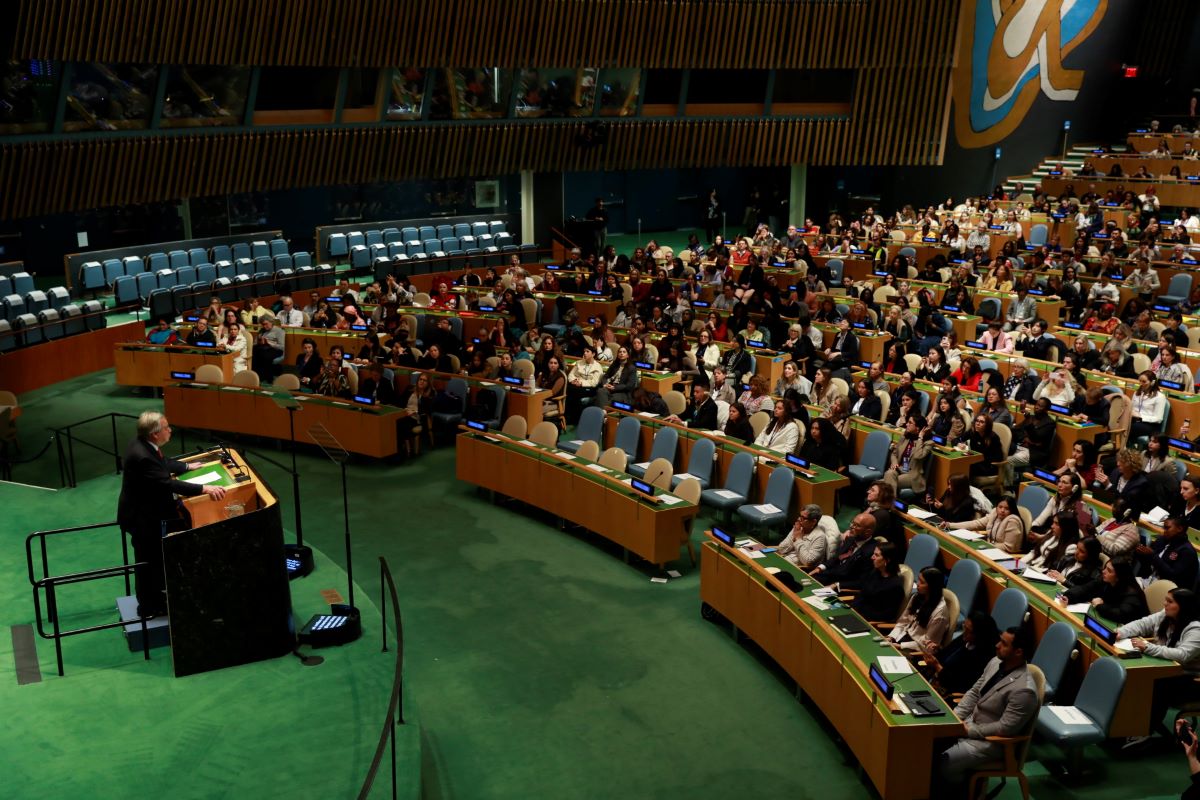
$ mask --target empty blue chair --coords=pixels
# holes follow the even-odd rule
[[[444,428],[452,428],[461,423],[465,411],[468,392],[468,385],[464,379],[455,377],[449,380],[446,386],[445,393],[457,399],[457,406],[454,410],[446,411],[434,411],[431,415],[434,425]]]
[[[173,250],[168,253],[169,265],[170,268],[177,269],[190,264],[189,256],[187,252],[182,250]]]
[[[63,326],[59,312],[55,309],[47,308],[37,314],[37,323],[40,328],[45,339],[50,340],[61,338],[64,334]]]
[[[105,279],[103,267],[100,262],[92,261],[84,263],[81,267],[76,281],[82,291],[96,291],[107,286]],[[10,293],[4,289],[9,289],[10,285],[8,280],[4,277],[4,286],[0,286],[0,295]]]
[[[60,309],[70,302],[70,295],[68,290],[64,287],[58,286],[47,290],[46,295],[48,299],[50,308],[56,309]]]
[[[844,262],[840,259],[831,258],[827,260],[826,265],[830,273],[831,279],[835,286],[841,286],[843,279]]]
[[[424,252],[423,246],[420,241],[413,240],[405,242],[406,254],[411,258]]]
[[[271,241],[269,247],[269,254],[273,257],[277,257],[281,255],[287,255],[289,252],[288,244],[286,240],[277,238]]]
[[[1036,518],[1042,511],[1050,498],[1050,493],[1042,486],[1035,484],[1030,484],[1023,487],[1017,502],[1018,507],[1027,509],[1030,513],[1032,517]]]
[[[82,309],[78,306],[73,304],[69,304],[59,309],[60,317],[62,319],[64,336],[69,336],[83,333],[87,330],[85,321],[83,317]]]
[[[721,510],[727,520],[733,511],[747,502],[754,471],[754,457],[748,452],[743,451],[737,453],[731,461],[726,477],[724,487],[720,489],[704,489],[701,494],[702,504]]]
[[[239,274],[233,279],[233,284],[235,296],[238,300],[245,300],[254,295],[254,279],[252,275],[247,275]]]
[[[1006,588],[1000,593],[990,615],[996,623],[998,628],[1002,632],[1011,627],[1018,627],[1023,623],[1028,607],[1028,598],[1024,592],[1016,588]]]
[[[1047,240],[1048,229],[1046,224],[1039,223],[1031,226],[1029,238],[1027,244],[1037,247],[1045,244]]]
[[[198,305],[196,298],[192,295],[190,285],[177,285],[169,289],[170,295],[175,313],[182,314],[190,310],[196,309]]]
[[[231,281],[237,273],[234,264],[227,260],[219,260],[214,265],[216,269],[218,279],[221,278],[227,278]]]
[[[440,246],[436,249],[439,249],[448,252],[460,249],[460,244],[457,237],[445,237],[440,239]]]
[[[250,256],[253,260],[262,257],[270,257],[271,254],[269,242],[262,240],[255,240],[250,243],[250,248],[251,252]]]
[[[227,261],[232,263],[233,259],[231,249],[229,245],[217,245],[212,248],[212,262],[217,263],[221,261]]]
[[[419,226],[417,239],[423,240],[439,238],[435,227],[428,225]]]
[[[210,263],[203,263],[196,268],[196,279],[197,281],[211,284],[217,277],[217,271],[215,266]]]
[[[381,230],[376,229],[374,230],[368,230],[365,235],[366,236],[365,243],[368,247],[379,244],[383,244],[383,236]]]
[[[629,462],[636,461],[640,442],[641,423],[636,417],[624,417],[618,424],[614,442],[614,445],[624,451]]]
[[[1166,292],[1157,298],[1160,304],[1175,305],[1180,303],[1187,299],[1191,292],[1193,280],[1190,274],[1177,273],[1171,279],[1168,285]]]
[[[146,265],[142,258],[138,256],[126,256],[122,261],[125,274],[135,276],[140,273],[146,271]]]
[[[241,242],[243,243],[235,243],[232,248],[232,259],[235,263],[240,259],[250,259],[252,251],[250,245],[247,243]]]
[[[329,236],[327,242],[327,252],[332,257],[342,257],[348,255],[348,247],[347,238],[344,233],[334,233]]]
[[[493,241],[496,246],[502,249],[507,246],[515,246],[515,242],[513,236],[506,232],[493,233]]]
[[[673,428],[661,428],[654,437],[650,454],[645,463],[631,463],[627,468],[627,472],[638,477],[643,477],[649,464],[659,458],[663,458],[674,465],[675,457],[678,441],[678,431]]]
[[[1068,773],[1077,772],[1083,749],[1088,745],[1102,743],[1108,736],[1108,731],[1126,680],[1126,669],[1119,660],[1106,656],[1092,663],[1088,669],[1072,705],[1089,719],[1089,724],[1069,724],[1060,719],[1049,707],[1043,706],[1038,713],[1036,730],[1044,739],[1061,747],[1068,755]]]
[[[296,291],[310,291],[317,287],[316,273],[314,268],[310,266],[297,268],[295,281],[296,285]]]
[[[384,244],[390,244],[397,241],[402,241],[400,230],[395,227],[387,227],[382,230],[382,238]]]
[[[270,274],[274,272],[274,260],[269,256],[260,256],[253,259],[253,270],[255,274],[260,273],[265,273]]]
[[[1074,653],[1077,640],[1076,630],[1071,624],[1064,621],[1058,621],[1050,626],[1037,644],[1037,648],[1031,662],[1042,670],[1045,680],[1045,703],[1052,701],[1066,668]]]
[[[271,293],[273,282],[273,273],[260,272],[253,275],[249,284],[247,284],[250,292],[246,299],[250,296],[260,296]]]
[[[429,239],[423,239],[421,243],[423,251],[430,254],[440,249],[441,245],[440,239],[433,238]]]
[[[900,248],[898,254],[910,260],[916,258],[916,249],[911,246],[905,246]]]
[[[481,387],[478,392],[492,392],[495,396],[495,413],[492,418],[478,420],[494,430],[500,428],[504,420],[504,409],[507,396],[507,392],[503,386],[491,384]]]
[[[160,286],[169,288],[177,284],[190,284],[198,280],[196,267],[189,266],[180,268],[173,273],[174,277],[170,282],[160,281]]]
[[[981,577],[981,567],[977,561],[967,558],[963,558],[958,561],[951,570],[947,581],[946,588],[953,592],[960,602],[959,624],[969,616],[974,605]]]
[[[291,293],[292,289],[295,271],[290,268],[285,268],[276,271],[274,277],[275,281],[274,288],[274,293],[282,295]]]
[[[493,220],[488,223],[488,231],[494,236],[498,234],[506,232],[506,226],[504,222],[499,220]]]
[[[468,251],[477,247],[477,241],[475,235],[467,235],[459,237],[459,247],[463,250]]]
[[[198,266],[209,261],[208,254],[204,248],[195,247],[188,250],[188,259],[191,266]]]
[[[334,267],[328,264],[318,264],[315,268],[318,286],[333,286],[337,282]]]
[[[162,269],[170,268],[169,260],[166,253],[157,252],[149,254],[147,258],[147,269],[152,272],[156,272]]]
[[[25,294],[25,312],[36,315],[40,312],[50,307],[49,299],[44,291],[35,290]]]
[[[476,240],[477,246],[485,250],[490,247],[494,246],[494,237],[489,233],[483,233],[476,236]]]
[[[143,274],[155,276],[155,286],[161,288],[170,288],[178,284],[186,284],[195,281],[194,268],[188,267],[180,268],[187,271],[185,275],[186,281],[180,279],[180,272],[167,269],[162,270],[157,273],[145,273]]]
[[[0,317],[0,352],[7,352],[13,350],[18,346],[17,335],[10,322]]]
[[[933,566],[939,552],[939,543],[935,536],[924,533],[919,533],[910,540],[904,562],[912,571],[915,576],[922,570],[928,567]]]
[[[452,235],[457,238],[462,238],[460,237],[471,235],[471,226],[466,223],[456,223],[453,227],[453,231]]]
[[[0,297],[5,297],[10,294],[14,293],[12,284],[9,278],[4,275],[0,275]]]
[[[347,236],[347,240],[348,248],[351,249],[356,246],[366,246],[365,235],[360,231],[351,231]]]
[[[454,229],[452,225],[448,224],[441,224],[436,227],[435,236],[440,239],[452,237],[454,236]]]
[[[164,317],[170,320],[174,317],[176,312],[171,288],[158,288],[151,291],[147,299],[147,306],[149,315],[152,320],[157,320]]]
[[[152,290],[159,288],[158,277],[152,273],[147,272],[138,274],[135,279],[137,295],[140,298],[147,298]]]
[[[350,255],[350,262],[353,269],[367,268],[370,264],[370,258],[368,248],[362,245],[351,246]]]
[[[476,222],[471,224],[471,234],[477,237],[480,235],[489,233],[489,225],[485,222]]]
[[[24,313],[11,320],[13,329],[16,333],[19,342],[27,346],[43,342],[45,337],[36,316],[32,314]]]
[[[879,430],[873,430],[868,435],[864,445],[861,463],[848,465],[848,473],[853,483],[868,484],[882,478],[887,466],[888,453],[892,438],[886,432]]]
[[[418,229],[415,227],[404,227],[401,231],[401,240],[406,242],[419,239],[420,235]]]
[[[698,481],[702,490],[708,488],[711,479],[715,450],[715,442],[708,438],[702,438],[695,441],[690,454],[685,472],[674,475],[671,483],[672,489],[676,488],[680,482],[690,477]]]
[[[233,284],[233,276],[220,276],[212,283],[212,294],[216,295],[224,303],[231,303],[237,300],[237,295],[236,290]]]
[[[393,242],[388,245],[387,257],[394,259],[402,255],[407,257],[407,252],[406,247],[403,242]]]
[[[273,256],[274,267],[274,271],[278,272],[283,269],[288,269],[290,270],[294,268],[294,263],[291,254],[282,254]]]
[[[537,252],[538,248],[538,243],[527,243],[519,245],[520,256],[522,264],[535,264],[538,260],[538,256]]]
[[[369,257],[372,263],[379,258],[389,258],[388,247],[381,243],[368,245]]]
[[[5,319],[11,321],[25,312],[25,302],[24,298],[17,294],[10,294],[0,300],[0,309],[2,312],[1,316]]]
[[[789,467],[781,466],[772,469],[762,504],[745,504],[738,507],[737,514],[757,528],[772,529],[787,521],[794,487],[795,475]]]
[[[559,449],[572,453],[577,452],[580,446],[587,441],[594,441],[602,448],[603,425],[605,418],[605,412],[600,407],[588,407],[583,410],[574,431],[570,434],[564,434],[557,445]]]
[[[104,304],[97,300],[81,302],[80,307],[88,330],[97,330],[107,327],[107,321]]]
[[[310,253],[303,251],[295,253],[292,257],[292,268],[297,269],[307,266],[312,266],[312,258]]]
[[[134,277],[130,276],[121,276],[115,280],[113,287],[115,302],[119,305],[126,305],[137,302],[139,298],[138,288]],[[152,273],[142,273],[150,275],[153,279]]]
[[[248,276],[253,274],[254,270],[254,264],[252,260],[248,258],[240,258],[235,261],[235,274]]]
[[[124,264],[118,259],[106,259],[103,263],[104,276],[105,284],[111,287],[115,285],[116,279],[125,275]]]

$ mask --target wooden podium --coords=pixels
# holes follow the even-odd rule
[[[273,492],[236,451],[229,451],[233,462],[222,465],[220,449],[211,451],[212,462],[179,477],[227,487],[225,499],[216,502],[205,494],[183,500],[187,528],[170,534],[162,541],[175,675],[183,676],[276,657],[290,652],[295,645],[280,507]]]

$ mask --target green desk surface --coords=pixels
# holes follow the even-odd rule
[[[406,412],[405,408],[383,405],[368,406],[344,400],[338,400],[325,396],[302,392],[290,392],[259,388],[197,383],[179,383],[175,386],[191,391],[226,392],[242,392],[270,399],[278,395],[289,395],[305,405],[336,407],[368,414],[380,415]]]
[[[218,461],[181,474],[177,477],[179,480],[188,481],[193,478],[216,472],[219,476],[218,480],[209,482],[202,485],[230,486],[235,483],[234,479],[229,473],[225,466]]]
[[[557,449],[544,447],[530,440],[521,440],[509,438],[498,432],[483,432],[465,431],[458,434],[479,441],[484,441],[494,446],[573,472],[577,476],[599,484],[604,484],[612,490],[636,499],[652,510],[669,510],[679,508],[694,508],[695,504],[654,486],[654,498],[666,496],[673,498],[674,503],[654,502],[646,495],[636,490],[628,483],[633,477],[625,473],[605,468],[596,463]],[[620,484],[606,478],[620,480]]]
[[[780,594],[781,604],[791,613],[804,620],[810,631],[834,653],[840,652],[835,638],[845,642],[868,668],[881,656],[900,656],[901,652],[884,639],[880,643],[873,634],[846,638],[835,632],[831,634],[814,625],[810,616],[788,597]],[[942,725],[958,721],[948,704],[935,692],[931,691],[931,697],[947,714],[933,717],[915,717],[910,714],[894,714],[889,711],[880,715],[889,726],[933,724]],[[773,552],[758,561],[763,568],[774,568],[791,573],[801,584],[795,593],[799,598],[811,597],[816,589],[822,588],[821,584],[807,576],[805,572]],[[928,682],[915,670],[909,675],[888,675],[898,694],[914,690],[931,690]],[[710,541],[704,545],[745,570],[750,577],[761,585],[765,585],[765,579]],[[858,670],[856,665],[842,663],[847,673],[869,693],[876,693],[869,677]],[[847,616],[858,617],[857,613],[848,608],[833,608],[824,612],[810,606],[809,610],[829,620]],[[738,537],[739,542],[750,537]]]

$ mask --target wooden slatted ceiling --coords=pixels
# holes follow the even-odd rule
[[[933,0],[909,0],[902,15],[889,0],[18,0],[17,22],[12,31],[14,57],[128,63],[341,66],[390,66],[408,64],[463,66],[596,66],[769,68],[850,67],[880,57],[904,62],[927,57],[923,32],[950,3]],[[879,19],[895,20],[894,26],[917,40],[904,47],[879,48],[864,32]],[[935,6],[927,15],[909,13],[913,6]]]

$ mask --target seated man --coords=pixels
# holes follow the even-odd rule
[[[567,377],[566,415],[568,424],[573,425],[577,423],[582,411],[583,400],[593,398],[600,381],[605,371],[605,367],[594,359],[596,351],[594,345],[584,345],[582,358],[572,368]]]
[[[194,346],[198,344],[212,346],[216,346],[216,336],[209,327],[207,319],[202,315],[196,322],[186,338],[186,345]]]
[[[823,515],[821,507],[812,503],[803,508],[789,533],[777,548],[777,554],[802,569],[808,569],[816,566],[823,562],[837,550],[841,535],[836,526],[834,517]],[[758,545],[755,549],[761,549],[766,545]]]
[[[1034,680],[1027,668],[1027,654],[1033,651],[1027,632],[1020,628],[1010,628],[1002,633],[996,645],[996,657],[985,667],[984,672],[955,708],[954,713],[966,725],[967,737],[957,741],[938,757],[935,780],[939,780],[941,791],[935,796],[964,797],[964,784],[972,772],[1002,764],[1004,747],[998,743],[985,741],[988,736],[1019,736],[1027,733],[1036,719],[1040,705]]]
[[[304,325],[305,321],[305,317],[303,313],[294,307],[294,302],[292,296],[286,295],[281,298],[281,308],[278,319],[280,327],[299,327]]]
[[[1048,332],[1048,324],[1045,319],[1037,318],[1028,328],[1028,338],[1017,342],[1016,347],[1022,351],[1026,357],[1037,360],[1046,361],[1056,361],[1057,338]]]
[[[1186,588],[1195,584],[1200,566],[1195,548],[1188,538],[1186,521],[1180,517],[1170,517],[1163,521],[1163,533],[1148,545],[1138,543],[1134,549],[1134,558],[1138,565],[1139,574],[1152,580],[1170,580],[1178,586]]]
[[[836,551],[828,554],[824,562],[812,570],[811,575],[821,583],[827,585],[844,580],[859,580],[872,569],[872,557],[875,546],[874,537],[876,521],[874,516],[868,511],[855,516]]]
[[[275,324],[274,318],[265,315],[261,320],[261,326],[252,349],[252,370],[259,375],[260,382],[265,383],[271,382],[275,376],[276,366],[282,361],[285,351],[285,335],[283,329]]]
[[[356,397],[370,398],[376,405],[397,405],[393,383],[385,378],[383,367],[377,363],[369,363],[360,368],[360,379]]]
[[[700,430],[713,430],[718,428],[717,404],[710,394],[710,383],[701,375],[693,384],[693,401],[681,416],[671,415],[666,420],[684,423],[689,427]]]

